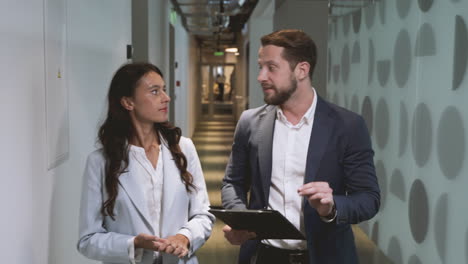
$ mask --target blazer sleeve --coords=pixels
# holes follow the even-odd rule
[[[88,258],[104,262],[121,263],[131,263],[128,251],[128,240],[134,236],[121,234],[113,232],[108,232],[104,224],[104,219],[100,211],[103,201],[103,188],[102,184],[104,175],[104,166],[105,162],[100,152],[94,152],[88,156],[85,169],[82,190],[79,224],[79,240],[77,244],[77,248],[79,252]]]
[[[224,208],[233,209],[247,209],[247,193],[250,186],[250,179],[249,156],[248,146],[249,134],[250,133],[248,123],[249,125],[248,111],[244,111],[241,116],[236,127],[232,149],[226,169],[224,178],[222,184],[222,189],[221,193],[222,199],[222,204]]]
[[[362,117],[356,115],[355,118],[348,119],[349,123],[346,128],[347,137],[346,144],[344,151],[343,166],[345,181],[346,195],[335,195],[334,198],[337,210],[337,216],[336,221],[338,224],[345,223],[355,224],[370,219],[378,212],[380,205],[380,192],[374,166],[373,157],[374,153],[372,149],[370,137],[365,122]]]
[[[190,242],[190,247],[188,257],[189,257],[207,241],[210,236],[215,219],[215,216],[208,212],[210,204],[207,192],[206,185],[201,166],[195,147],[192,141],[186,138],[187,146],[185,153],[188,164],[187,169],[192,175],[194,184],[196,189],[189,193],[189,221],[180,229],[178,233],[186,236]]]

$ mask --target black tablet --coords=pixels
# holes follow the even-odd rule
[[[290,222],[282,214],[275,210],[237,210],[218,208],[211,208],[209,211],[228,225],[234,229],[245,230],[257,233],[257,239],[292,239],[305,240],[304,235]]]

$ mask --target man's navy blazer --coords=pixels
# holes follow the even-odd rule
[[[317,103],[308,151],[304,182],[321,181],[328,182],[333,191],[333,195],[337,211],[337,218],[331,223],[325,223],[305,199],[303,204],[304,222],[308,248],[311,264],[340,263],[358,263],[353,233],[350,225],[372,218],[378,211],[380,204],[380,192],[375,172],[372,147],[369,134],[363,118],[357,114],[327,102],[318,96]],[[265,105],[258,108],[247,110],[243,112],[237,125],[230,158],[223,181],[222,194],[223,207],[233,209],[256,209],[267,208],[271,182],[273,134],[276,117],[276,106]],[[239,257],[239,263],[250,263],[250,259],[255,253],[259,240],[250,240],[242,245]]]

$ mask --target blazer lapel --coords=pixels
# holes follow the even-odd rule
[[[305,176],[304,182],[310,182],[314,180],[317,172],[320,165],[321,160],[328,143],[332,129],[334,125],[334,120],[329,116],[330,111],[329,107],[325,101],[319,97],[317,97],[317,104],[311,136],[308,149]]]
[[[268,202],[269,190],[271,183],[272,159],[272,150],[274,127],[276,115],[275,107],[266,107],[263,113],[260,114],[259,119],[258,142],[258,157],[260,173],[262,182],[263,192],[265,196],[265,201],[267,205]]]
[[[150,230],[154,233],[154,230],[151,221],[145,198],[144,197],[143,192],[139,186],[138,182],[135,178],[135,175],[132,175],[131,170],[132,163],[129,164],[128,172],[124,173],[119,176],[119,182],[121,186],[125,191],[130,198],[133,204],[146,222]]]

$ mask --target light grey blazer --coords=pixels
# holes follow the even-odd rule
[[[86,257],[106,263],[131,263],[128,251],[128,240],[140,233],[155,234],[154,230],[143,193],[132,175],[132,168],[135,164],[129,163],[129,168],[119,178],[118,194],[114,209],[115,221],[108,216],[103,217],[100,210],[103,203],[107,198],[104,182],[105,161],[102,150],[96,150],[88,156],[83,182],[80,215],[78,250]],[[188,237],[190,241],[189,254],[182,259],[168,254],[163,254],[163,263],[192,264],[199,263],[193,253],[203,245],[210,235],[215,218],[209,211],[209,201],[200,162],[194,146],[190,139],[182,137],[179,144],[187,159],[187,168],[193,177],[193,182],[196,188],[191,194],[187,192],[178,170],[166,143],[162,144],[161,151],[162,151],[164,175],[161,224],[161,234],[163,238],[179,233]],[[153,262],[153,252],[145,249],[141,264],[149,264]]]

